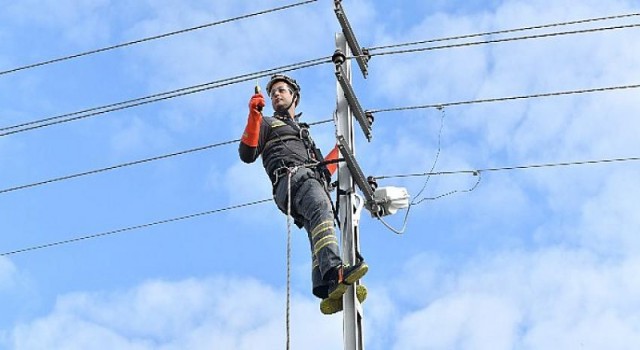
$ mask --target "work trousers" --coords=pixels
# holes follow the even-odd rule
[[[312,263],[312,290],[314,295],[320,298],[328,298],[328,288],[335,282],[334,268],[342,264],[339,252],[338,242],[334,225],[334,219],[332,202],[323,182],[317,178],[313,169],[305,168],[300,168],[291,176],[291,215],[299,227],[304,227],[308,234],[311,249]],[[288,183],[288,177],[282,176],[274,188],[274,198],[278,208],[287,215]]]

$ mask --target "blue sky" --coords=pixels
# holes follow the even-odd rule
[[[459,191],[412,208],[405,235],[396,235],[365,214],[361,223],[362,252],[372,268],[364,280],[370,295],[364,306],[366,349],[627,349],[640,342],[638,274],[640,270],[637,205],[639,168],[635,161],[605,164],[487,172],[473,191],[477,178],[467,174],[430,177],[423,195],[429,197]],[[286,221],[271,202],[254,206],[0,258],[0,349],[282,349],[285,341]],[[0,123],[3,127],[331,55],[338,25],[329,0],[46,66],[0,75]],[[437,171],[638,157],[637,89],[470,105],[377,114],[371,143],[358,136],[357,157],[368,176],[429,172],[437,156]],[[18,191],[0,193],[0,253],[270,198],[270,185],[259,162],[248,166],[240,161],[236,144]],[[371,58],[369,78],[354,73],[354,87],[365,110],[637,84],[640,67],[636,28]],[[0,190],[239,138],[246,120],[246,105],[256,82],[252,81],[0,138]],[[25,65],[292,3],[283,1],[189,1],[4,1],[0,15],[0,71]],[[361,45],[365,47],[639,12],[639,1],[371,1],[342,2]],[[333,349],[342,345],[342,315],[323,316],[310,292],[308,244],[305,232],[294,230],[292,264],[292,348]],[[307,122],[329,119],[335,108],[335,81],[332,64],[292,72],[302,86],[301,110]],[[512,36],[638,23],[639,16],[625,19],[519,33]],[[321,124],[311,131],[326,152],[335,143],[332,124]],[[380,185],[405,186],[415,196],[426,178],[382,179]],[[399,228],[402,214],[388,219]]]

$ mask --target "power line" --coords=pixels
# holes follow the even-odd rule
[[[640,157],[630,157],[626,158],[616,158],[610,159],[590,160],[567,162],[532,164],[528,165],[510,166],[468,170],[446,171],[407,174],[391,175],[375,176],[374,179],[384,179],[403,178],[414,177],[437,176],[443,175],[470,174],[476,176],[483,172],[491,172],[517,170],[521,170],[543,168],[561,167],[583,165],[590,165],[612,163],[623,162],[640,161]]]
[[[6,252],[0,254],[0,256],[6,256],[68,244],[91,239],[107,236],[129,231],[195,218],[210,215],[217,213],[261,204],[272,201],[273,199],[269,198],[208,211],[166,219],[144,224],[127,227],[90,235],[28,247]],[[536,164],[515,166],[489,168],[470,170],[447,171],[435,172],[379,176],[373,177],[378,180],[383,179],[432,176],[459,174],[469,174],[478,175],[483,172],[496,171],[504,171],[567,166],[586,165],[602,164],[607,163],[636,161],[640,161],[640,157],[631,157],[627,158],[619,158],[581,161],[553,163]]]
[[[640,84],[634,84],[632,85],[627,85],[607,87],[565,91],[515,96],[495,98],[482,99],[432,104],[412,106],[402,107],[398,107],[372,110],[367,112],[374,113],[392,112],[399,111],[421,109],[434,108],[438,109],[446,107],[484,103],[509,101],[527,99],[559,96],[591,93],[640,88]]]
[[[0,137],[53,125],[86,118],[106,113],[133,107],[217,88],[267,76],[274,72],[285,72],[332,62],[329,57],[324,57],[302,62],[238,76],[161,93],[130,100],[47,118],[11,126],[0,128],[5,133],[0,133]],[[383,52],[370,54],[371,56],[398,54],[458,47],[539,38],[554,36],[594,32],[599,31],[640,27],[640,23],[630,25],[563,32],[552,33],[520,37],[500,39],[450,45]],[[8,131],[14,129],[19,130]]]
[[[31,188],[53,183],[91,175],[114,170],[143,164],[159,160],[166,159],[207,150],[239,142],[239,139],[235,139],[189,149],[170,153],[148,158],[138,160],[119,164],[107,167],[87,171],[50,179],[23,185],[2,189],[0,189],[0,194]],[[327,119],[309,123],[310,126],[332,122],[332,119]]]
[[[207,150],[234,143],[239,141],[237,138],[236,140],[232,140],[208,145],[158,156],[134,161],[88,171],[82,172],[60,177],[19,186],[3,189],[0,190],[0,194],[26,189],[52,183],[95,174],[99,173],[142,164],[150,162],[174,157]]]
[[[547,93],[496,98],[463,101],[434,104],[392,108],[371,110],[370,113],[378,113],[420,109],[433,108],[441,109],[445,107],[473,104],[495,102],[500,102],[516,100],[557,96],[588,93],[640,88],[640,84],[630,85],[598,88]],[[50,179],[38,182],[2,189],[0,190],[0,194],[16,191],[61,181],[90,175],[131,166],[138,165],[154,161],[202,151],[240,141],[236,139],[186,150],[171,153],[149,158],[129,162],[107,167]],[[332,118],[309,123],[309,125],[317,125],[332,122]]]
[[[269,198],[222,208],[203,212],[166,219],[144,224],[127,227],[90,235],[82,236],[70,239],[43,244],[19,249],[2,253],[0,253],[0,256],[7,256],[37,250],[73,243],[116,234],[150,227],[199,217],[236,209],[252,206],[272,201],[273,199]]]
[[[394,48],[420,45],[424,44],[448,41],[473,38],[492,35],[504,34],[539,29],[579,24],[618,19],[640,16],[640,13],[633,13],[629,14],[626,14],[577,20],[565,22],[547,24],[510,29],[463,35],[441,38],[432,39],[396,44],[386,45],[368,48],[369,52],[377,50]]]
[[[286,72],[315,66],[331,62],[330,58],[325,57],[315,59],[241,75],[236,76],[206,83],[155,94],[134,99],[115,103],[60,115],[1,128],[0,137],[59,124],[91,117],[107,113],[183,96],[217,88],[266,77],[276,72]]]
[[[283,6],[261,11],[235,17],[184,29],[144,38],[93,50],[53,59],[23,66],[3,71],[0,71],[0,75],[8,74],[24,70],[51,64],[73,59],[80,57],[117,49],[154,40],[160,39],[188,32],[210,27],[228,23],[252,17],[266,14],[316,2],[318,0],[309,0]]]
[[[377,56],[390,55],[428,51],[463,47],[487,44],[491,44],[516,41],[560,36],[567,35],[581,34],[598,32],[610,30],[627,29],[640,27],[640,24],[630,24],[628,25],[624,25],[608,27],[560,32],[533,35],[507,38],[471,42],[438,46],[433,46],[421,48],[398,50],[394,50],[368,54],[369,57]]]

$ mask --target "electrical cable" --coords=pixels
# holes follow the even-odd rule
[[[0,137],[68,122],[82,119],[116,111],[183,96],[252,80],[268,76],[275,72],[286,72],[311,67],[332,62],[329,57],[325,57],[292,64],[246,74],[236,76],[193,86],[147,96],[125,101],[56,116],[46,118],[11,126],[3,127],[0,130],[5,132],[0,133]]]
[[[521,170],[542,168],[563,167],[568,166],[589,165],[636,161],[640,161],[640,157],[628,157],[626,158],[616,158],[608,159],[590,160],[566,162],[533,164],[527,165],[511,166],[487,168],[482,169],[449,171],[445,171],[422,173],[416,173],[392,175],[374,176],[373,178],[377,180],[382,179],[404,178],[413,177],[436,176],[444,175],[469,174],[476,176],[480,173],[485,172],[491,172],[517,170]]]
[[[496,171],[518,170],[527,169],[555,167],[563,166],[588,165],[619,162],[636,161],[640,161],[640,157],[631,157],[629,158],[621,158],[568,162],[539,164],[482,169],[453,171],[430,172],[422,173],[406,174],[394,175],[374,176],[373,178],[377,180],[382,179],[404,178],[411,177],[427,177],[428,179],[432,176],[460,174],[470,174],[477,176],[477,180],[472,187],[464,190],[455,190],[444,193],[434,197],[425,197],[416,202],[415,199],[411,202],[406,212],[403,221],[402,229],[397,229],[388,224],[377,212],[373,215],[389,230],[397,234],[403,234],[406,228],[408,216],[412,207],[421,203],[426,200],[435,200],[457,193],[466,193],[474,191],[479,185],[481,181],[483,172]]]
[[[59,177],[37,182],[3,189],[0,189],[0,194],[26,189],[52,183],[95,174],[99,173],[142,164],[183,155],[207,150],[234,143],[241,141],[237,139],[194,148],[162,155],[124,163],[107,167],[92,170]]]
[[[442,135],[444,127],[444,122],[446,114],[444,108],[440,108],[441,116],[440,125],[437,142],[437,151],[431,168],[429,172],[433,172],[437,165],[441,151],[442,139]],[[417,200],[425,190],[430,179],[430,176],[428,176],[424,183],[422,187],[415,197],[410,203],[409,208],[412,205],[422,202]]]
[[[3,71],[0,71],[0,76],[24,70],[51,64],[73,59],[80,57],[108,51],[116,49],[172,36],[201,29],[228,23],[252,17],[266,14],[316,2],[318,0],[309,0],[257,12],[247,14],[227,19],[201,25],[171,32],[122,43],[89,51],[52,59],[37,63],[27,65]]]
[[[426,188],[431,177],[428,175],[422,187],[415,196],[415,198],[411,201],[410,201],[404,216],[402,223],[402,227],[399,229],[394,228],[389,224],[376,212],[374,215],[386,228],[397,234],[403,234],[406,230],[409,214],[413,205],[421,203],[424,199],[417,200]],[[435,157],[429,173],[433,172],[437,165],[441,151],[442,135],[444,127],[444,122],[446,114],[444,107],[440,109],[441,113],[440,124],[437,141],[437,149]]]
[[[622,25],[618,26],[589,29],[577,30],[562,32],[549,33],[508,38],[496,39],[455,44],[410,49],[385,51],[376,53],[369,53],[362,56],[368,57],[400,54],[447,49],[472,46],[487,44],[491,44],[527,40],[561,36],[566,35],[581,34],[598,32],[610,30],[627,29],[640,27],[640,24],[630,24],[628,25]],[[348,58],[354,58],[358,56],[351,56]]]
[[[455,106],[494,102],[500,102],[525,99],[560,96],[567,95],[591,93],[640,88],[640,84],[633,84],[631,85],[627,85],[607,87],[565,91],[527,95],[523,95],[506,97],[471,100],[463,101],[432,104],[413,106],[378,109],[367,111],[373,114],[378,113],[411,110],[433,108],[441,108]]]
[[[81,177],[87,176],[118,169],[138,165],[155,161],[207,150],[239,142],[239,139],[235,139],[216,143],[189,149],[138,160],[133,161],[96,169],[68,175],[32,183],[1,189],[0,190],[0,194],[21,190],[71,179]],[[310,126],[323,124],[334,121],[331,119],[327,119],[309,123]]]
[[[126,106],[130,104],[175,94],[196,89],[205,88],[213,85],[213,88],[220,87],[216,85],[227,82],[240,83],[234,80],[250,77],[248,80],[252,79],[257,75],[262,75],[257,77],[258,79],[264,74],[268,75],[276,71],[293,68],[295,68],[290,70],[301,69],[296,67],[302,65],[304,69],[307,64],[316,65],[326,58],[320,58],[269,69],[214,81],[169,91],[150,95],[142,97],[124,101],[101,106],[42,119],[0,128],[1,131],[19,128],[51,121],[55,120],[105,109],[110,109],[107,112],[114,111],[109,108],[122,106]],[[204,90],[198,90],[194,92],[199,92]],[[182,95],[171,96],[177,97]],[[0,134],[1,137],[5,134]],[[149,102],[156,102],[154,100]]]
[[[247,74],[166,92],[85,110],[42,119],[17,125],[0,128],[0,131],[21,128],[17,130],[0,133],[0,137],[61,123],[85,118],[132,107],[204,91],[238,83],[267,76],[275,71],[284,72],[310,67],[331,62],[331,58],[323,57],[298,63]],[[375,56],[397,54],[466,46],[546,37],[618,29],[640,27],[640,24],[620,26],[552,33],[528,36],[449,45],[414,49],[390,51],[370,54],[368,56]]]
[[[88,235],[70,239],[43,244],[19,249],[2,253],[0,253],[0,256],[5,256],[14,255],[26,252],[48,248],[77,242],[116,234],[129,231],[180,221],[191,219],[240,208],[252,206],[272,201],[273,199],[269,198],[241,204],[234,205],[227,207],[173,218],[161,220],[149,223],[117,229],[100,233]]]
[[[510,29],[463,35],[441,38],[432,39],[396,44],[378,46],[368,48],[369,52],[377,50],[394,48],[420,45],[424,44],[456,40],[473,38],[492,35],[512,33],[516,32],[540,29],[563,26],[588,23],[602,21],[640,16],[640,13],[632,13],[626,14],[577,20],[575,20],[566,22],[554,23],[525,27]]]
[[[149,227],[213,214],[221,212],[260,204],[272,201],[273,199],[269,198],[208,211],[167,219],[157,221],[150,223],[128,227],[80,237],[28,247],[6,252],[0,254],[0,256],[7,256],[71,243],[115,234]],[[497,171],[503,171],[527,169],[552,167],[582,165],[588,165],[619,162],[640,161],[640,157],[631,157],[627,158],[620,158],[567,162],[538,164],[492,168],[488,168],[472,170],[449,171],[445,171],[430,173],[391,175],[378,176],[374,177],[376,179],[384,179],[414,177],[443,175],[460,174],[472,174],[476,175],[482,172]]]

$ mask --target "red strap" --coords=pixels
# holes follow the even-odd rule
[[[334,160],[338,159],[339,151],[337,145],[325,156],[327,157],[323,158],[327,161]],[[333,175],[337,169],[338,165],[337,163],[329,163],[328,165],[327,163],[327,168],[329,171],[331,175]]]

